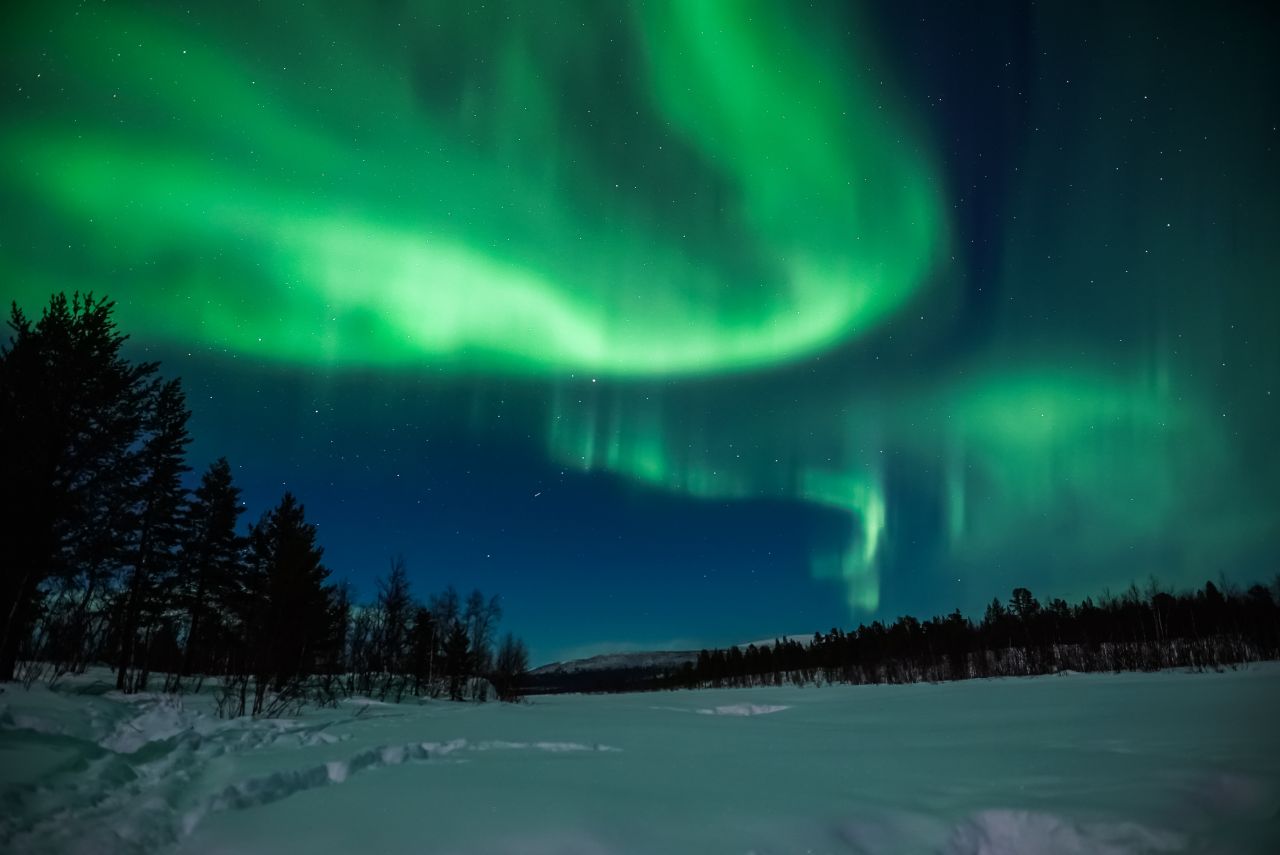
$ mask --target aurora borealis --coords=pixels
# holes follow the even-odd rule
[[[219,5],[22,3],[4,27],[0,263],[3,296],[34,310],[56,289],[90,289],[113,296],[133,345],[184,378],[193,406],[194,463],[226,453],[256,515],[287,484],[317,517],[333,571],[367,588],[392,554],[404,553],[422,592],[454,581],[502,592],[512,622],[542,658],[625,644],[719,644],[909,613],[975,608],[1019,584],[1049,596],[1079,597],[1155,577],[1176,587],[1218,577],[1251,582],[1280,570],[1280,416],[1278,95],[1273,20],[1260,10],[1103,4],[1086,8],[994,3],[946,11],[930,3],[556,2]]]

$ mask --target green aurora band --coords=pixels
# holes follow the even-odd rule
[[[9,134],[3,151],[14,181],[82,227],[100,264],[118,267],[150,265],[176,247],[209,260],[177,291],[135,307],[132,322],[186,336],[192,332],[235,351],[295,362],[418,366],[431,359],[479,369],[544,372],[578,369],[623,376],[709,372],[785,361],[824,348],[873,327],[903,304],[921,284],[939,240],[938,200],[923,161],[892,142],[899,133],[832,63],[821,63],[773,7],[762,3],[746,27],[738,4],[638,4],[634,18],[652,94],[653,146],[686,145],[714,169],[733,195],[735,225],[696,243],[661,231],[649,218],[627,213],[603,220],[560,195],[556,174],[578,169],[577,145],[558,130],[576,108],[553,84],[563,74],[588,72],[580,52],[558,59],[558,44],[513,27],[478,44],[494,68],[482,101],[504,118],[492,141],[468,142],[459,121],[425,112],[411,87],[413,52],[440,50],[439,44],[407,44],[399,56],[376,58],[359,42],[340,49],[361,67],[368,113],[314,112],[317,92],[340,92],[348,69],[315,61],[297,73],[263,67],[202,35],[112,7],[70,20],[64,10],[49,17],[60,48],[96,73],[68,78],[78,110],[96,101],[110,110],[94,128],[79,131],[70,117],[53,117]],[[228,286],[240,273],[217,259],[231,248],[257,268],[247,290]],[[750,247],[750,257],[728,270],[717,260],[731,240]],[[641,168],[593,178],[600,187],[643,182]],[[434,9],[445,41],[461,23]]]
[[[325,4],[196,16],[169,7],[32,5],[1,39],[19,94],[4,115],[0,196],[5,208],[0,273],[25,306],[88,282],[119,300],[122,323],[151,341],[186,342],[291,368],[447,373],[466,384],[513,378],[543,391],[529,428],[563,464],[709,500],[797,499],[840,512],[849,524],[841,543],[813,547],[812,575],[840,582],[853,612],[877,611],[884,574],[907,560],[894,485],[904,468],[941,498],[948,575],[1018,579],[1009,544],[1059,543],[1043,557],[1063,595],[1088,593],[1121,554],[1132,577],[1198,578],[1272,543],[1278,512],[1264,485],[1277,466],[1251,455],[1259,437],[1228,426],[1224,410],[1256,429],[1275,409],[1193,369],[1202,356],[1225,363],[1240,354],[1222,331],[1233,320],[1256,342],[1275,297],[1250,316],[1258,270],[1276,270],[1275,244],[1207,250],[1192,264],[1178,243],[1203,226],[1195,215],[1250,195],[1241,185],[1193,183],[1194,164],[1140,164],[1126,180],[1181,193],[1154,218],[1117,194],[1112,161],[1137,162],[1144,153],[1095,143],[1060,105],[1074,91],[1050,82],[1034,96],[1037,137],[1018,166],[990,345],[930,359],[920,354],[957,323],[964,275],[954,262],[950,208],[930,140],[865,25],[832,39],[818,14],[767,2],[638,2],[628,5],[564,1],[468,9],[465,3],[411,3],[373,14]],[[1137,100],[1148,83],[1140,55],[1100,74],[1064,64],[1040,76]],[[1184,68],[1166,85],[1197,100],[1229,141],[1253,103],[1219,108]],[[1242,212],[1248,236],[1274,234],[1276,211],[1263,200]],[[1043,199],[1058,178],[1085,202],[1046,210]],[[1045,31],[1074,32],[1068,11],[1039,11]],[[1257,359],[1266,386],[1280,361],[1273,344]],[[1212,156],[1244,162],[1251,155],[1227,141]],[[1246,285],[1204,296],[1206,280]]]

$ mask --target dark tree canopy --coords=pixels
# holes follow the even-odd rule
[[[132,363],[121,354],[127,336],[119,332],[113,317],[114,302],[89,295],[68,297],[58,294],[34,323],[14,303],[9,323],[13,333],[8,345],[0,349],[0,481],[13,501],[0,517],[0,536],[10,552],[0,582],[0,680],[12,679],[20,644],[38,616],[43,587],[51,580],[78,577],[85,588],[98,588],[101,577],[128,563],[138,548],[130,518],[137,510],[139,479],[144,476],[139,442],[157,417],[156,363]]]

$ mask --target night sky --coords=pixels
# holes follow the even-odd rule
[[[419,596],[453,584],[502,594],[508,628],[527,638],[536,662],[609,650],[719,645],[959,607],[972,614],[1016,585],[1068,600],[1157,578],[1170,586],[1267,580],[1280,568],[1280,78],[1276,19],[1264,3],[602,2],[18,2],[0,25],[0,296],[36,313],[52,291],[85,289],[114,298],[133,353],[184,379],[193,412],[192,473],[227,455],[254,519],[289,488],[319,525],[328,566],[366,598],[394,554],[404,554]]]

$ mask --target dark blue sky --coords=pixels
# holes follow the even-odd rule
[[[971,614],[1019,584],[1042,596],[1081,597],[1157,577],[1173,587],[1268,578],[1280,564],[1278,259],[1280,106],[1272,14],[1264,5],[937,3],[705,4],[703,17],[663,4],[560,3],[272,6],[233,27],[215,3],[177,15],[163,3],[78,12],[71,4],[28,9],[4,39],[6,168],[0,174],[0,266],[16,300],[32,309],[57,288],[93,288],[115,298],[134,353],[183,378],[193,412],[193,474],[220,455],[231,460],[252,521],[290,489],[319,526],[329,568],[367,598],[394,555],[405,556],[416,594],[424,598],[448,584],[502,595],[506,627],[528,639],[535,662],[616,649],[719,645],[961,607]]]

